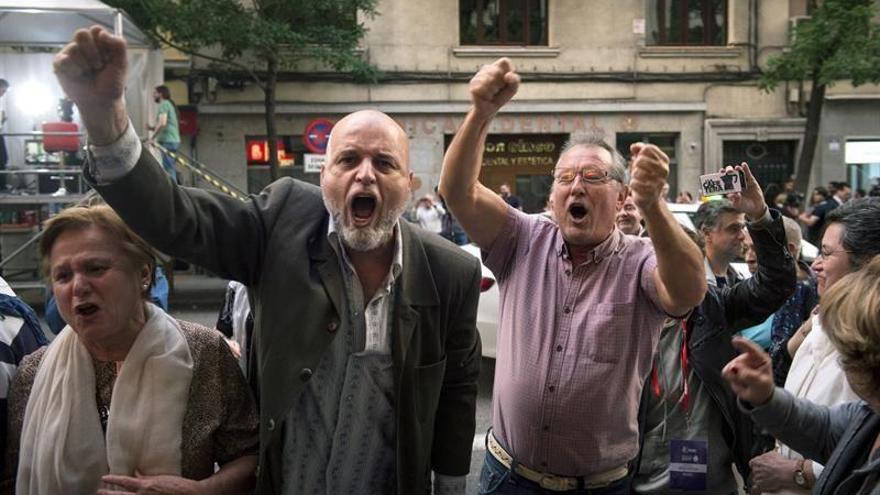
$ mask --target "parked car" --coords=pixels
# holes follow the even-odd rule
[[[485,357],[496,358],[496,337],[498,322],[498,314],[499,292],[494,274],[482,263],[480,249],[475,243],[459,246],[465,251],[481,260],[482,275],[480,289],[481,290],[477,318],[477,326],[482,342],[482,355]]]

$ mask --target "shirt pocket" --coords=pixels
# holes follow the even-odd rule
[[[605,303],[599,304],[589,310],[585,324],[586,330],[583,334],[584,346],[588,360],[597,363],[616,364],[632,345],[631,340],[636,332],[633,332],[633,306],[628,303]]]

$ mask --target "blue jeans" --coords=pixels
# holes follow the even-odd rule
[[[522,477],[502,465],[492,454],[487,451],[479,481],[479,495],[498,494],[521,495],[552,494],[614,495],[627,495],[630,491],[631,476],[627,476],[620,480],[616,481],[605,487],[590,489],[578,489],[561,492],[546,490],[537,483]]]
[[[163,152],[162,155],[162,164],[164,169],[176,184],[177,181],[175,163],[175,159],[168,154]],[[177,151],[180,144],[179,142],[159,142],[159,144],[170,151]]]

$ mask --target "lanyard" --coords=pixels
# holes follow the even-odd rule
[[[689,366],[688,339],[688,326],[685,318],[681,322],[683,337],[680,355],[681,362],[682,384],[682,394],[678,402],[686,413],[688,411],[690,399],[690,393],[688,380]],[[662,392],[656,364],[652,367],[651,378],[651,385],[653,393],[658,397],[661,397]]]

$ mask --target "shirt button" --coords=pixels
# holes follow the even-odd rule
[[[563,346],[561,345],[557,345],[556,350],[557,352],[561,352],[563,350]]]
[[[566,269],[565,271],[565,275],[569,276],[571,275],[571,271],[570,269]]]
[[[543,428],[544,431],[549,431],[549,425],[544,425]]]
[[[550,385],[548,388],[549,391],[552,392],[555,390],[555,386],[554,385]]]
[[[311,377],[313,373],[313,371],[309,368],[304,368],[299,372],[299,377],[303,382],[308,381]]]
[[[267,429],[270,431],[274,431],[275,427],[275,423],[274,419],[269,418],[267,422]]]
[[[333,321],[332,321],[328,324],[327,329],[330,332],[334,332],[337,330],[338,326],[337,322]]]
[[[564,309],[564,313],[567,314],[569,314],[571,312],[571,308],[567,306]]]

